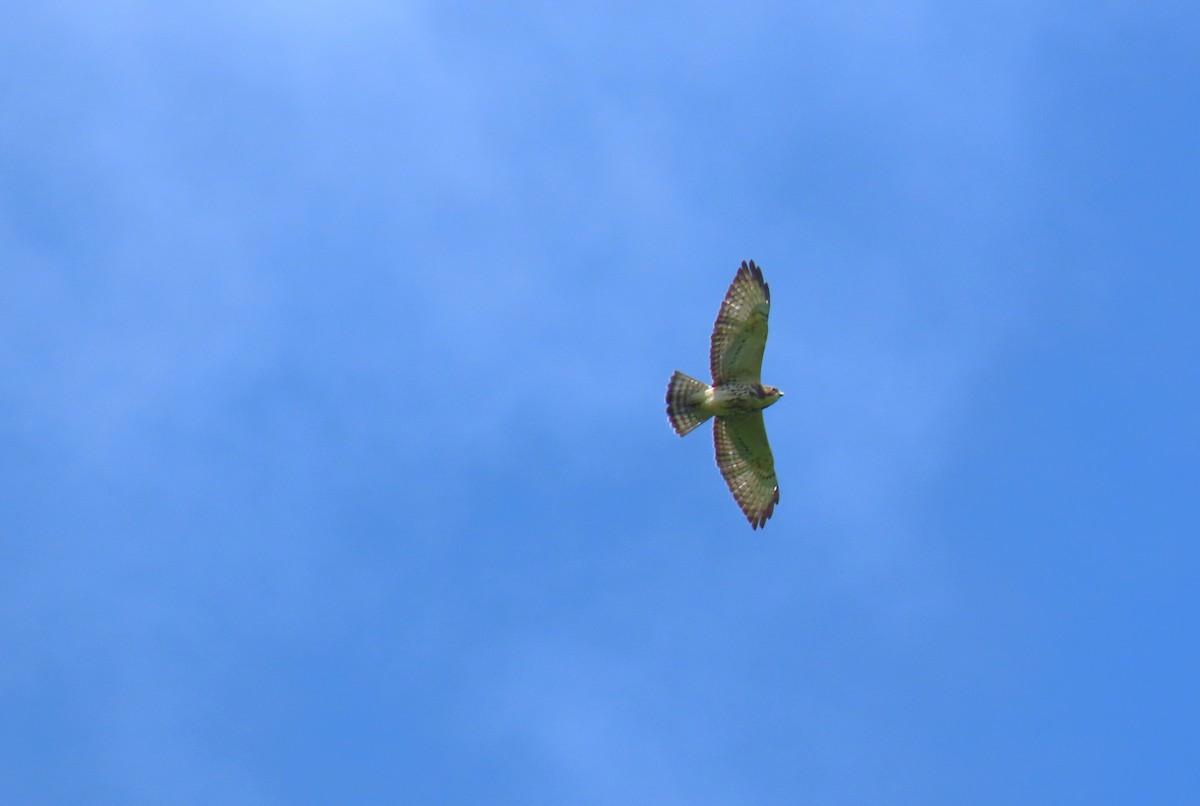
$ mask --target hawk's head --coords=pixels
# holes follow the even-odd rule
[[[777,387],[764,386],[762,387],[764,402],[764,408],[772,404],[785,395]]]

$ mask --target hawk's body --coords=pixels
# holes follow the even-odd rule
[[[712,335],[710,361],[713,380],[712,386],[676,371],[669,382],[667,393],[667,413],[673,428],[682,437],[714,416],[714,439],[717,463],[730,489],[754,529],[763,526],[780,499],[772,454],[767,439],[761,411],[784,395],[777,389],[761,385],[761,367],[767,335],[770,300],[770,292],[759,268],[750,260],[742,263],[723,301]]]

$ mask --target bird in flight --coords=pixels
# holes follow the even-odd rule
[[[777,388],[761,385],[761,368],[768,330],[770,291],[759,267],[750,261],[742,263],[725,296],[713,329],[710,353],[712,386],[675,370],[669,382],[666,396],[667,412],[672,428],[682,437],[713,417],[716,462],[731,492],[754,529],[764,526],[780,499],[773,457],[766,434],[762,411],[784,396]]]

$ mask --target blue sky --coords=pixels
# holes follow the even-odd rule
[[[0,788],[9,802],[679,804],[1193,802],[1200,797],[1196,472],[1200,181],[1200,14],[1187,3],[714,3],[50,2],[0,10]],[[719,478],[704,431],[679,441],[662,412],[670,372],[705,372],[709,328],[736,265],[750,257],[763,265],[775,303],[763,379],[788,393],[767,415],[783,499],[766,530],[752,533]]]

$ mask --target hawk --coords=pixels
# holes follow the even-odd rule
[[[672,428],[682,437],[713,417],[716,462],[731,492],[754,529],[764,526],[780,499],[773,457],[766,434],[762,411],[784,396],[777,388],[761,385],[761,368],[768,330],[770,291],[759,267],[752,261],[743,261],[729,288],[716,319],[711,339],[710,360],[713,382],[711,386],[678,371],[670,378],[666,393],[667,412]]]

